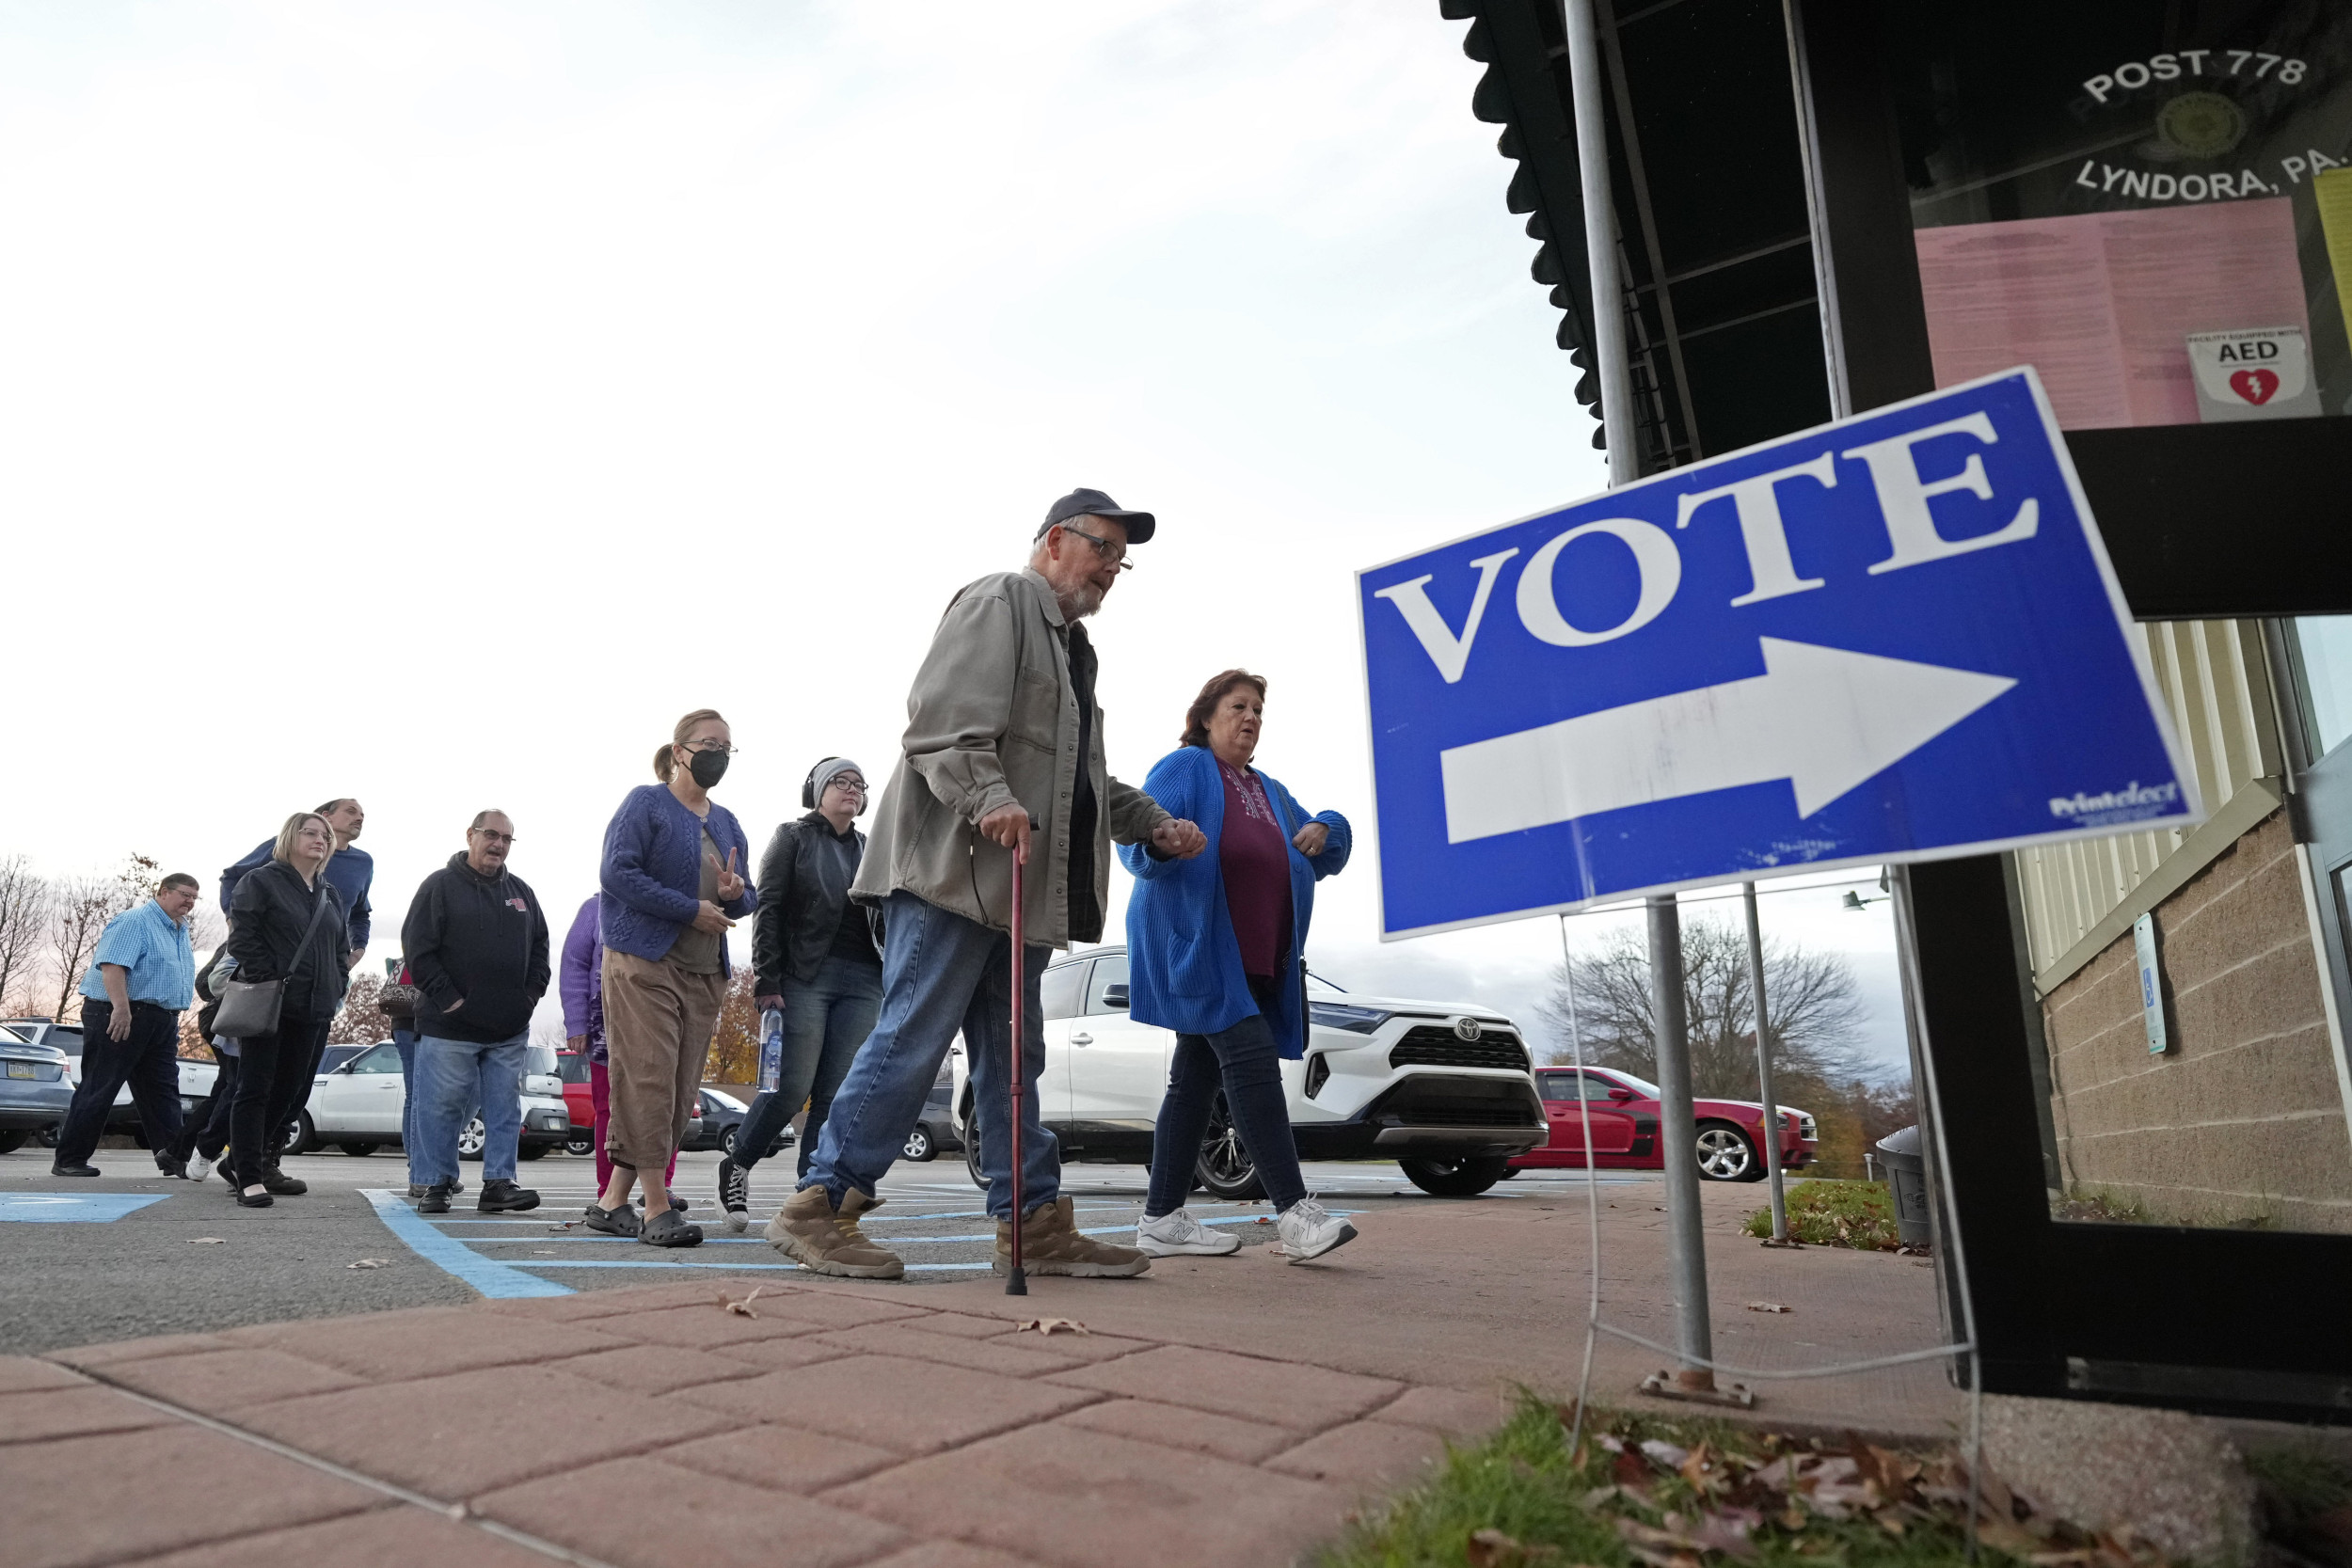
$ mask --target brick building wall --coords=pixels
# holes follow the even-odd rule
[[[2339,1087],[2301,882],[2284,813],[2273,813],[2154,909],[2166,987],[2170,1046],[2161,1056],[2147,1050],[2132,935],[2127,931],[2044,998],[2059,1164],[2071,1194],[2138,1205],[2150,1220],[2206,1225],[2264,1224],[2290,1229],[2352,1231],[2352,1141]]]

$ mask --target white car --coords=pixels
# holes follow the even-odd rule
[[[1362,996],[1316,984],[1308,987],[1310,1032],[1303,1059],[1280,1063],[1294,1135],[1302,1160],[1395,1159],[1414,1184],[1438,1196],[1472,1196],[1504,1179],[1510,1159],[1544,1142],[1548,1129],[1520,1033],[1509,1019],[1475,1006]],[[1045,1065],[1038,1088],[1041,1118],[1057,1134],[1066,1158],[1086,1163],[1148,1163],[1175,1037],[1172,1032],[1128,1017],[1128,960],[1123,944],[1058,956],[1041,978]],[[1263,1196],[1254,1165],[1231,1123],[1220,1090],[1201,1149],[1194,1152],[1196,1183],[1222,1200]],[[968,1063],[960,1045],[953,1056],[955,1117],[976,1184],[979,1180]]]
[[[384,1040],[315,1078],[308,1105],[299,1115],[298,1141],[288,1145],[286,1152],[304,1152],[331,1143],[349,1155],[364,1155],[399,1141],[405,1096],[396,1045]],[[522,1159],[536,1159],[570,1139],[570,1121],[552,1050],[535,1045],[527,1048],[529,1059],[521,1086],[522,1129],[517,1151]],[[459,1134],[459,1156],[469,1160],[481,1158],[485,1133],[479,1116],[471,1118]]]

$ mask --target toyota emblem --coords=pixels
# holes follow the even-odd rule
[[[1483,1032],[1482,1027],[1476,1020],[1465,1018],[1457,1021],[1454,1026],[1454,1032],[1461,1040],[1468,1042],[1475,1042],[1481,1038]]]

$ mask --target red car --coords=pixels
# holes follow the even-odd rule
[[[584,1053],[564,1052],[557,1053],[558,1074],[564,1085],[564,1096],[571,1120],[571,1136],[564,1146],[568,1152],[579,1156],[594,1152],[595,1112],[588,1057]]]
[[[1534,1074],[1546,1112],[1548,1143],[1510,1161],[1515,1169],[1584,1166],[1586,1128],[1591,1128],[1595,1168],[1663,1168],[1660,1138],[1660,1087],[1621,1070],[1588,1067],[1580,1070],[1573,1068],[1541,1068]],[[1699,1170],[1704,1180],[1757,1180],[1767,1174],[1762,1151],[1762,1106],[1756,1102],[1701,1098],[1694,1101]],[[1819,1144],[1815,1117],[1801,1110],[1781,1105],[1780,1162],[1784,1170],[1800,1170],[1811,1162]]]

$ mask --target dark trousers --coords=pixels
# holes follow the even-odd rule
[[[747,1169],[754,1166],[805,1102],[810,1108],[798,1148],[799,1174],[803,1178],[836,1092],[876,1021],[882,1000],[882,966],[828,957],[809,981],[786,980],[783,991],[784,1038],[778,1088],[756,1096],[738,1132],[734,1163]]]
[[[81,1076],[59,1132],[55,1163],[60,1165],[85,1164],[97,1147],[115,1098],[128,1082],[150,1148],[161,1162],[176,1148],[182,1134],[182,1114],[176,1060],[179,1011],[146,1003],[133,1002],[129,1036],[119,1043],[108,1036],[116,1009],[110,1001],[85,999],[82,1013],[83,1045]]]
[[[1278,1048],[1264,1014],[1261,1011],[1215,1035],[1179,1034],[1170,1065],[1168,1087],[1157,1118],[1145,1214],[1156,1218],[1184,1206],[1220,1081],[1232,1122],[1255,1165],[1259,1180],[1279,1213],[1306,1196],[1281,1081]],[[1274,1006],[1272,984],[1252,977],[1249,984],[1262,1007]]]
[[[240,1042],[240,1069],[230,1118],[236,1183],[241,1187],[262,1182],[263,1170],[278,1164],[278,1136],[307,1099],[332,1019],[281,1018],[276,1033],[246,1037]]]
[[[230,1112],[238,1073],[239,1056],[222,1053],[217,1046],[212,1048],[218,1066],[212,1092],[207,1099],[199,1102],[183,1133],[183,1142],[174,1151],[182,1158],[215,1162],[227,1147],[230,1133]]]

